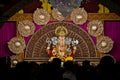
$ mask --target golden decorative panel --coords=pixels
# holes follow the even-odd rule
[[[120,16],[119,16],[114,13],[105,14],[97,13],[88,13],[88,20],[92,20],[96,19],[101,20],[120,20]],[[25,13],[23,14],[16,14],[11,17],[8,21],[16,21],[29,20],[33,20],[33,16],[32,15],[34,14],[30,13]],[[70,20],[70,17],[68,17],[67,20]],[[51,20],[55,20],[52,18],[51,16]]]

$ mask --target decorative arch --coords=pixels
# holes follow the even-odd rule
[[[42,29],[41,29],[34,33],[27,45],[25,53],[25,60],[30,60],[35,61],[33,60],[40,61],[48,61],[49,57],[49,55],[48,55],[46,50],[47,46],[46,40],[48,36],[50,39],[51,37],[56,36],[55,33],[55,29],[59,26],[65,26],[68,30],[68,37],[74,38],[78,40],[79,40],[79,45],[78,43],[77,50],[75,55],[75,59],[79,61],[89,59],[98,59],[97,55],[96,48],[93,41],[87,32],[86,33],[83,29],[76,25],[71,23],[65,22],[55,22],[53,23],[45,25]]]

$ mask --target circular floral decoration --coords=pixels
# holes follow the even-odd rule
[[[75,24],[80,24],[81,25],[85,23],[87,19],[88,15],[84,8],[77,8],[73,10],[71,14],[71,21],[72,19]]]
[[[106,36],[105,36],[101,38],[97,41],[97,48],[100,52],[104,53],[108,53],[113,47],[113,43],[114,43],[112,39]]]
[[[24,39],[20,37],[18,38],[19,37],[15,37],[11,39],[8,43],[8,47],[12,53],[13,51],[14,54],[18,54],[22,52],[23,52],[24,48],[25,50],[26,45],[25,44],[25,40]]]
[[[59,21],[63,21],[64,19],[64,18],[61,12],[59,12],[55,7],[52,11],[52,14],[53,18]]]
[[[103,25],[102,21],[98,20],[93,20],[89,22],[87,26],[88,33],[91,35],[96,37],[102,34],[103,30]]]
[[[35,29],[35,27],[34,23],[28,20],[23,20],[25,21],[20,21],[18,24],[18,30],[21,35],[25,37],[29,37],[28,36],[33,34]]]
[[[38,25],[43,25],[47,24],[50,19],[50,15],[49,14],[46,10],[37,8],[34,12],[33,14],[33,18],[34,22]]]
[[[11,63],[14,65],[18,64],[17,63],[22,61],[23,60],[19,57],[21,56],[16,55],[12,55],[11,57],[10,55],[11,61]]]

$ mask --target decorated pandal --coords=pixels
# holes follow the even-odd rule
[[[48,53],[50,57],[49,61],[50,60],[51,61],[55,58],[59,58],[63,61],[74,60],[74,56],[77,48],[78,40],[75,40],[73,37],[73,39],[69,37],[67,37],[68,32],[66,28],[64,26],[60,26],[56,28],[55,33],[57,37],[47,38],[46,42],[48,43],[47,50]]]
[[[29,61],[33,61],[40,62],[51,61],[55,58],[59,58],[63,61],[74,60],[80,61],[78,62],[85,60],[90,60],[94,62],[98,61],[99,60],[101,56],[100,55],[104,53],[108,53],[113,47],[114,40],[113,42],[112,39],[107,36],[104,35],[104,29],[103,22],[100,20],[95,20],[87,21],[88,15],[84,8],[78,8],[72,9],[72,11],[73,12],[69,13],[69,20],[73,22],[71,23],[67,22],[67,20],[66,20],[68,16],[64,16],[57,8],[53,8],[51,15],[46,11],[47,10],[37,8],[34,12],[33,15],[32,21],[30,20],[20,20],[17,25],[17,33],[20,34],[16,37],[15,37],[8,42],[8,46],[11,52],[15,54],[12,56],[11,57],[12,62],[14,63],[24,61],[22,60]],[[42,28],[35,32],[36,26],[34,25],[42,26]],[[32,36],[28,42],[29,43],[25,43],[25,38],[31,36]],[[96,39],[96,44],[94,44],[93,39],[92,41],[91,36],[95,37]],[[86,24],[86,31],[81,28],[82,24],[83,25]],[[49,24],[50,19],[51,20],[53,20],[53,22]]]

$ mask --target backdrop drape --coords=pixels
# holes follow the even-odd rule
[[[104,24],[104,33],[105,35],[110,37],[114,42],[114,44],[113,49],[107,54],[110,54],[114,56],[117,61],[120,61],[120,21],[105,21]]]
[[[6,22],[0,29],[0,58],[5,57],[12,55],[12,52],[9,50],[7,42],[12,38],[15,37],[16,33],[16,23],[14,22]]]

